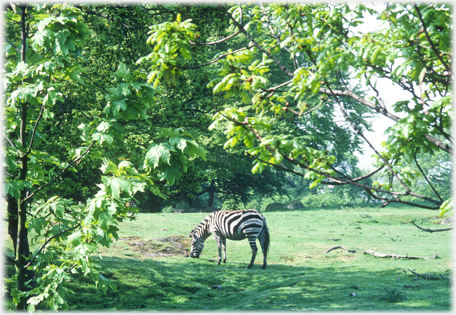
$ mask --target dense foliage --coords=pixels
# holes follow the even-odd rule
[[[90,255],[117,238],[118,223],[141,211],[159,211],[164,207],[220,207],[241,208],[250,204],[283,198],[312,201],[311,195],[335,196],[352,204],[377,199],[385,205],[394,202],[449,211],[452,137],[450,133],[452,90],[451,10],[446,4],[392,4],[377,12],[362,5],[333,4],[202,6],[160,4],[122,5],[10,4],[5,7],[4,68],[4,160],[8,231],[13,243],[15,257],[8,257],[16,272],[8,276],[8,291],[18,309],[65,308],[66,282],[74,274],[88,274],[104,292],[113,285],[97,272]],[[376,148],[377,160],[374,171],[360,171],[354,154],[366,139],[364,132],[371,129],[368,119],[384,114],[395,122],[382,149]],[[376,88],[378,78],[387,79],[410,93],[410,99],[385,107]],[[363,16],[368,12],[384,22],[387,29],[363,34],[352,30],[363,23]]]

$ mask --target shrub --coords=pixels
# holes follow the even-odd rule
[[[386,292],[381,298],[381,300],[391,303],[394,303],[405,300],[405,297],[403,293],[399,290],[395,288],[383,288],[384,292],[385,290]]]

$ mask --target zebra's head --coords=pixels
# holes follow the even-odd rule
[[[200,239],[197,235],[194,230],[190,233],[190,236],[192,239],[190,255],[188,255],[192,258],[199,258],[200,255],[204,247],[204,241]]]

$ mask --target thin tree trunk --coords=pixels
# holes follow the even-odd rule
[[[28,244],[26,222],[26,202],[22,202],[26,197],[27,189],[23,188],[20,193],[20,197],[17,201],[17,233],[15,254],[16,254],[15,260],[16,266],[17,284],[16,288],[21,292],[25,291],[26,271],[25,266],[28,255],[25,250],[29,248]],[[27,35],[26,24],[27,12],[26,14],[27,5],[21,5],[21,35],[22,41],[21,60],[26,63],[26,45]],[[23,148],[27,148],[26,139],[26,128],[28,103],[24,102],[21,107],[20,141]],[[24,181],[26,180],[28,161],[28,157],[27,153],[22,151],[19,156],[20,171],[19,180]],[[24,297],[21,297],[16,307],[19,310],[26,310],[26,301]]]
[[[9,194],[6,195],[7,209],[7,210],[8,233],[12,240],[13,244],[14,253],[14,257],[16,257],[17,236],[18,224],[18,204],[16,199],[14,198]]]
[[[149,193],[148,195],[148,199],[149,199],[146,205],[147,209],[148,212],[153,213],[161,212],[161,204],[163,200],[162,198],[152,193]]]

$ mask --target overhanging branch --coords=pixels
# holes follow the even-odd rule
[[[194,69],[206,66],[216,62],[222,58],[228,55],[231,55],[244,50],[249,49],[254,46],[251,44],[247,46],[236,50],[231,52],[230,52],[220,55],[216,58],[206,63],[192,66],[186,67],[181,68],[183,69]]]
[[[414,206],[435,210],[440,209],[441,202],[433,199],[410,191],[400,192],[391,191],[373,187],[356,182],[352,180],[333,176],[323,171],[317,170],[312,168],[308,165],[302,163],[293,158],[286,155],[267,145],[266,144],[266,149],[272,153],[278,153],[286,160],[295,165],[325,177],[328,180],[336,184],[342,185],[347,184],[353,185],[364,189],[393,196],[396,200],[394,202],[402,203]],[[221,113],[221,115],[230,121],[254,133],[255,137],[262,143],[263,139],[256,129],[255,130],[249,122],[248,117],[245,117],[244,121],[240,122]],[[434,207],[420,205],[398,199],[401,196],[412,196],[438,205]],[[291,170],[281,163],[280,165],[271,163],[261,159],[259,157],[246,152],[250,156],[261,162],[300,176],[304,177],[304,174]],[[391,200],[387,201],[391,203]]]
[[[346,96],[350,97],[360,103],[371,108],[396,122],[400,121],[400,117],[397,116],[389,112],[383,107],[377,106],[373,103],[361,97],[355,93],[351,91],[347,90],[343,91],[334,89],[320,88],[319,91],[320,93],[331,96]],[[437,139],[430,135],[425,135],[425,138],[435,145],[440,149],[444,150],[445,152],[452,153],[452,147]]]
[[[282,63],[269,52],[259,44],[258,43],[244,28],[242,24],[237,21],[232,15],[232,14],[227,11],[226,12],[226,13],[231,19],[233,23],[238,29],[241,32],[252,42],[255,47],[256,47],[274,61],[285,74],[290,77],[293,77],[293,73],[286,68]]]
[[[189,41],[190,44],[195,45],[215,45],[223,42],[234,37],[235,36],[241,32],[239,31],[238,31],[233,34],[225,38],[221,39],[217,41],[204,43]]]

